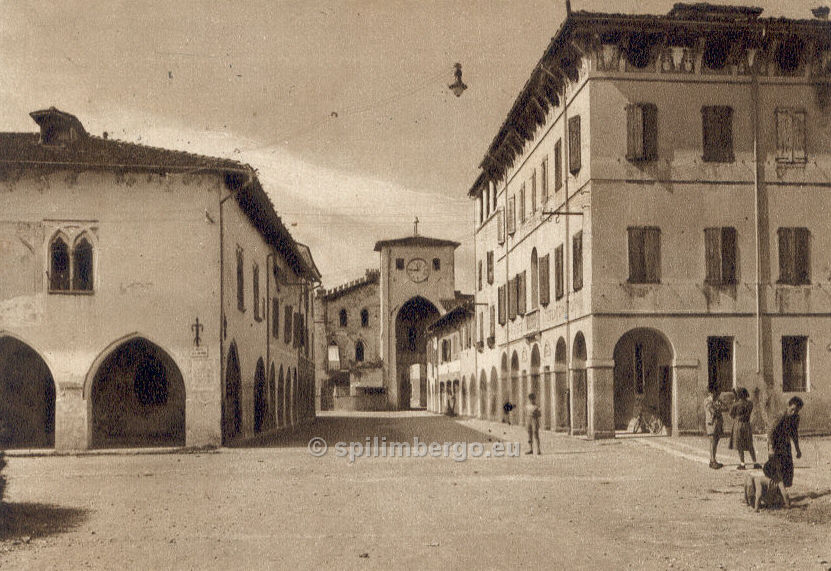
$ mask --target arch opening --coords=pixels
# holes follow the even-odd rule
[[[11,337],[0,337],[0,449],[29,448],[54,448],[55,428],[55,383],[48,366],[36,351],[23,342]]]
[[[96,448],[165,446],[185,446],[185,386],[181,372],[171,357],[162,348],[139,336],[120,344],[102,361],[93,378],[90,393],[91,421],[90,446]]]
[[[226,361],[225,382],[225,389],[223,401],[223,412],[222,433],[223,444],[227,444],[241,434],[242,422],[241,397],[241,375],[238,355],[235,343],[231,343]]]
[[[426,329],[440,314],[437,308],[428,300],[420,296],[416,296],[403,304],[396,318],[395,326],[396,348],[397,403],[393,403],[400,409],[407,409],[417,404],[419,408],[426,406],[426,380],[427,346],[428,337]]]

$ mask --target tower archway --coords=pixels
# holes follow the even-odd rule
[[[426,395],[426,376],[423,372],[426,367],[427,338],[426,329],[440,314],[437,308],[429,301],[423,297],[416,296],[404,303],[398,313],[395,320],[396,362],[395,381],[397,385],[397,400],[396,407],[400,409],[409,409],[415,394],[419,402],[423,401],[422,395]],[[412,387],[411,370],[412,365],[418,365],[421,369],[418,376],[418,386]]]

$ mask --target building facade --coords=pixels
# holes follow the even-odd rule
[[[0,282],[0,446],[71,449],[129,446],[194,446],[230,443],[313,417],[313,352],[306,325],[313,320],[309,286],[320,277],[306,248],[292,240],[250,167],[236,162],[132,144],[91,136],[75,116],[53,109],[32,113],[40,133],[0,133],[0,199],[4,215],[0,221],[0,261],[5,269]]]
[[[455,250],[460,243],[417,235],[376,242],[375,251],[379,252],[380,264],[378,270],[367,270],[364,278],[317,294],[317,372],[321,407],[352,410],[398,410],[427,407],[427,380],[426,373],[428,338],[427,326],[457,305],[461,294],[455,291]]]
[[[824,11],[807,20],[763,19],[760,9],[678,4],[663,17],[571,12],[531,74],[488,149],[470,196],[475,200],[476,302],[480,352],[475,375],[487,392],[475,414],[496,419],[500,403],[509,400],[521,406],[529,392],[540,394],[545,426],[594,438],[612,437],[634,419],[648,415],[672,434],[703,431],[703,400],[711,386],[722,392],[746,386],[756,404],[753,423],[760,431],[794,394],[805,400],[801,429],[805,432],[831,431],[831,384],[824,373],[831,365],[831,232],[827,173],[831,167],[831,26]]]
[[[474,330],[477,323],[473,295],[458,305],[434,322],[428,329],[430,336],[428,340],[426,373],[428,394],[427,407],[429,411],[442,414],[447,412],[450,395],[455,396],[455,407],[452,412],[456,415],[471,416],[477,415],[480,405],[478,401],[480,393],[474,373],[478,355]]]

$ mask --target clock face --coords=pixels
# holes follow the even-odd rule
[[[429,273],[428,265],[425,259],[415,258],[410,260],[406,267],[407,274],[411,281],[418,283],[425,281],[428,277]]]

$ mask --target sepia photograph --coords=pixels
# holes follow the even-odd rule
[[[712,2],[552,0],[0,0],[0,569],[252,570],[257,569],[831,569],[831,4],[826,0],[716,0]]]

